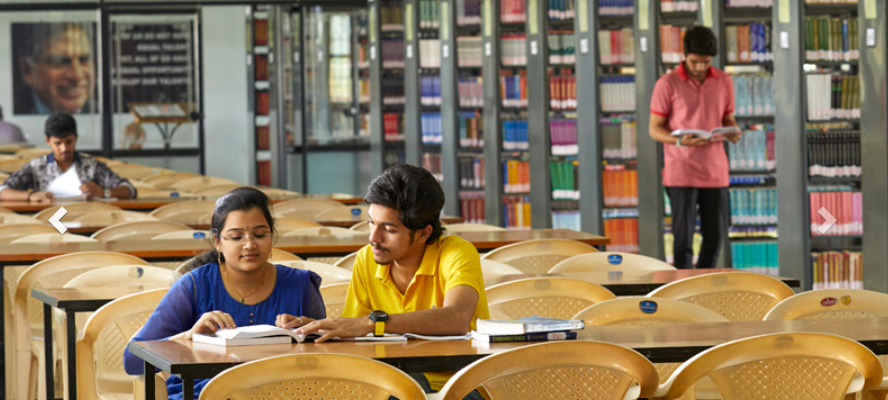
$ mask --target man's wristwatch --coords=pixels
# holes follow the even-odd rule
[[[111,198],[111,191],[109,188],[105,188],[103,192],[103,197],[106,198]]]
[[[682,147],[681,142],[682,138],[680,135],[677,140],[677,144],[676,142],[677,147]]]
[[[387,312],[380,310],[374,310],[369,314],[369,318],[375,323],[374,336],[380,337],[384,336],[385,330],[385,324],[389,317]]]

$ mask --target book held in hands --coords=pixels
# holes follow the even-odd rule
[[[323,332],[313,333],[306,335],[297,334],[296,329],[286,329],[268,325],[256,325],[227,329],[221,329],[212,334],[196,334],[191,338],[195,342],[228,347],[234,346],[278,344],[285,344],[292,343],[295,339],[296,343],[311,342],[323,335]],[[459,336],[432,336],[407,333],[402,335],[396,334],[389,334],[379,337],[371,335],[360,337],[333,337],[330,341],[381,342],[405,342],[409,339],[436,341],[469,340],[470,334]]]
[[[694,129],[677,129],[671,132],[671,136],[679,136],[692,135],[696,137],[707,139],[711,141],[722,141],[727,140],[727,135],[731,133],[739,133],[742,131],[737,127],[732,126],[730,127],[722,127],[713,129],[709,131]]]

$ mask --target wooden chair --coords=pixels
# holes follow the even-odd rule
[[[838,336],[815,333],[791,333],[766,335],[737,340],[708,349],[685,362],[657,391],[653,397],[668,400],[681,398],[693,384],[708,375],[715,383],[723,400],[758,399],[807,399],[840,400],[850,393],[879,386],[883,373],[881,364],[873,352],[857,342]]]
[[[28,158],[20,159],[2,162],[0,162],[0,172],[11,174],[21,169],[23,166],[32,160]]]
[[[21,159],[21,157],[15,155],[5,154],[0,154],[0,163],[12,161],[16,161]],[[6,143],[0,143],[0,146],[1,146]],[[2,147],[0,147],[0,149],[2,149]]]
[[[90,270],[113,265],[148,265],[144,260],[126,254],[109,252],[83,252],[57,256],[38,262],[24,271],[17,281],[14,299],[14,324],[15,362],[14,366],[15,398],[22,399],[45,398],[45,375],[43,316],[43,303],[31,297],[31,290],[43,288],[59,288],[75,277]],[[53,333],[48,333],[51,341]]]
[[[0,224],[0,243],[8,243],[18,238],[28,236],[40,234],[58,234],[58,232],[55,228],[48,224],[41,224],[28,223],[24,224]]]
[[[844,320],[851,319],[888,317],[888,294],[871,291],[855,289],[825,289],[799,293],[782,301],[769,311],[764,320],[828,319]],[[880,386],[868,394],[876,399],[885,400],[888,395],[888,356],[882,355],[878,357],[882,363],[885,375]]]
[[[370,231],[369,219],[364,221],[360,222],[349,227],[350,230],[358,231],[360,232],[367,233],[371,232]]]
[[[237,185],[237,182],[230,180],[221,178],[205,176],[195,177],[181,180],[171,185],[172,189],[183,191],[192,192],[197,189],[206,187],[222,185]]]
[[[483,224],[461,223],[447,224],[444,232],[447,233],[457,234],[463,232],[477,232],[500,231],[505,231],[505,229],[501,227],[490,225]]]
[[[352,275],[351,271],[328,264],[308,261],[295,261],[289,262],[289,266],[292,268],[309,270],[318,274],[322,279],[325,284],[337,283],[350,281]]]
[[[133,211],[119,210],[105,210],[103,211],[97,211],[88,213],[77,218],[75,221],[83,223],[84,225],[103,226],[108,226],[118,224],[125,222],[144,221],[160,221],[160,220],[145,213]]]
[[[593,247],[577,241],[565,239],[535,239],[512,244],[495,249],[485,254],[482,258],[500,262],[510,265],[520,270],[524,273],[546,273],[556,264],[575,255],[593,253],[599,251]]]
[[[52,149],[44,148],[25,148],[19,150],[15,152],[15,155],[21,158],[25,158],[30,159],[50,154]]]
[[[2,213],[0,216],[0,226],[5,225],[14,225],[37,224],[44,225],[45,222],[27,216],[9,213]]]
[[[312,221],[294,218],[276,218],[274,222],[276,231],[281,235],[285,234],[292,231],[305,228],[310,228],[323,227],[316,222]]]
[[[649,397],[657,390],[658,376],[654,367],[646,358],[634,350],[614,344],[588,341],[578,342],[567,341],[536,344],[519,347],[488,356],[469,365],[453,376],[441,390],[440,400],[459,400],[476,388],[483,387],[489,394],[491,399],[566,399],[615,400],[644,398]]]
[[[120,298],[105,305],[92,314],[85,324],[82,337],[76,342],[77,365],[77,395],[80,400],[120,399],[132,399],[136,396],[139,378],[127,375],[122,364],[123,353],[128,341],[146,322],[166,293],[168,289],[156,289]],[[168,391],[162,377],[155,385],[157,399],[166,399]]]
[[[180,192],[165,190],[153,189],[141,188],[137,188],[137,199],[155,199],[184,198],[195,198],[199,197],[190,193]]]
[[[98,240],[103,241],[134,240],[148,240],[161,234],[176,231],[188,231],[192,230],[190,227],[176,222],[156,220],[149,220],[147,221],[137,221],[120,223],[106,227],[94,233],[91,237]]]
[[[78,202],[61,205],[56,205],[45,209],[35,214],[34,218],[41,221],[47,221],[62,207],[66,208],[67,213],[62,217],[61,221],[74,221],[78,218],[87,214],[98,211],[123,211],[118,207],[106,203],[98,202]]]
[[[341,203],[333,200],[319,199],[295,199],[274,204],[272,211],[275,218],[280,218],[285,217],[302,219],[307,220],[314,220],[316,215],[320,212],[326,210],[346,207]]]
[[[258,190],[262,191],[265,194],[270,197],[277,197],[279,198],[300,196],[300,193],[283,189],[275,188],[264,186],[253,186]]]
[[[673,266],[654,258],[630,253],[608,252],[602,252],[598,253],[590,253],[574,256],[558,263],[547,272],[551,273],[582,272],[609,271],[649,271],[676,270]]]
[[[149,215],[158,219],[177,222],[188,225],[195,225],[210,224],[215,206],[215,202],[206,200],[192,200],[190,201],[176,202],[165,205],[154,210]]]
[[[482,275],[486,277],[496,276],[500,275],[519,274],[525,274],[522,271],[509,265],[495,261],[486,259],[481,259],[481,263]]]
[[[325,284],[320,287],[320,293],[325,304],[326,314],[327,318],[336,318],[341,317],[347,297],[349,282],[340,282],[342,283]]]
[[[726,318],[711,310],[688,303],[670,299],[651,299],[643,297],[626,297],[600,302],[580,311],[572,318],[584,320],[586,326],[655,325],[716,322],[729,322]],[[682,363],[654,363],[658,373],[660,383],[665,382]],[[697,387],[710,393],[712,386],[711,381],[705,380]],[[713,398],[710,396],[698,396],[698,398]]]
[[[269,262],[284,265],[288,265],[288,261],[302,261],[302,258],[286,251],[275,248],[272,248],[269,258]]]
[[[4,182],[10,175],[6,173],[2,172],[0,172],[0,183]]]
[[[211,238],[211,233],[206,230],[184,230],[182,231],[174,231],[160,234],[151,238],[151,240],[164,240],[195,239],[207,239]]]
[[[314,218],[315,221],[353,221],[356,223],[370,219],[368,213],[369,209],[369,206],[349,206],[345,207],[331,209],[319,212]]]
[[[358,252],[354,252],[341,258],[333,264],[334,266],[348,270],[353,271],[354,264],[357,258]]]
[[[388,399],[390,395],[399,399],[422,400],[427,398],[421,387],[410,376],[398,369],[378,361],[357,356],[340,354],[291,354],[271,357],[243,364],[224,371],[207,383],[200,395],[200,400],[212,400],[225,399],[236,400],[277,398],[291,387],[293,394],[285,397],[328,399],[349,398]]]
[[[119,176],[129,180],[135,185],[135,181],[139,181],[158,172],[158,169],[141,165],[126,164],[122,165],[118,165],[109,167]]]
[[[9,209],[4,207],[0,207],[0,214],[15,214],[15,212]],[[2,178],[1,176],[0,178]]]
[[[162,172],[157,174],[148,176],[142,179],[143,182],[148,183],[159,189],[172,189],[172,185],[182,180],[195,177],[200,177],[200,175],[179,172],[171,173]]]
[[[486,293],[490,310],[499,312],[513,319],[535,316],[564,319],[571,318],[580,311],[594,304],[615,298],[614,294],[600,285],[584,281],[568,278],[530,278],[494,285],[486,288]]]
[[[346,228],[338,227],[328,227],[322,226],[320,227],[304,228],[291,231],[282,236],[320,236],[343,235],[353,236],[358,235],[364,235],[364,232],[354,231]]]
[[[44,233],[31,235],[17,238],[11,241],[10,244],[58,244],[65,243],[88,242],[98,242],[98,240],[89,237],[73,234],[59,234],[57,231],[53,233]]]
[[[760,321],[778,303],[794,294],[793,290],[781,281],[772,277],[760,274],[744,272],[724,272],[704,275],[685,279],[665,285],[649,293],[646,297],[657,298],[669,298],[683,301],[702,306],[717,312],[731,321]]]
[[[203,187],[193,191],[189,192],[197,196],[212,197],[220,197],[228,193],[233,190],[245,186],[236,184],[222,184],[220,185],[216,185]]]

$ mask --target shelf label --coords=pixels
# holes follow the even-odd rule
[[[877,13],[876,0],[865,0],[865,18],[868,19],[876,19],[877,17]]]
[[[702,13],[703,19],[703,26],[709,28],[713,28],[713,19],[712,0],[700,0],[700,8]]]
[[[579,0],[578,8],[579,18],[579,32],[588,32],[588,0]]]
[[[531,55],[537,55],[538,51],[537,41],[535,40],[530,41]]]
[[[300,61],[300,53],[297,51],[293,53],[293,59],[294,63],[298,64]]]
[[[413,58],[413,48],[412,44],[408,44],[406,47],[406,58],[411,59]]]
[[[580,41],[580,49],[582,54],[584,54],[588,53],[588,38],[582,38]]]
[[[529,35],[537,35],[539,31],[538,11],[538,0],[528,0],[528,16],[527,14],[528,21]]]
[[[492,47],[490,42],[486,42],[485,45],[485,55],[489,57],[492,55]]]
[[[371,60],[375,60],[376,58],[376,49],[375,45],[371,45],[370,48],[370,58]]]
[[[444,44],[443,46],[442,44],[442,57],[445,58],[449,58],[449,46],[448,44]]]
[[[483,14],[484,18],[484,36],[490,37],[493,33],[493,19],[492,0],[484,0],[484,10]]]
[[[779,0],[778,7],[779,8],[778,13],[778,19],[780,23],[791,23],[791,4],[790,0]]]
[[[781,48],[785,49],[789,49],[790,47],[789,31],[781,31],[780,34],[780,44]]]
[[[405,40],[409,41],[413,41],[413,4],[408,2],[405,6]]]
[[[640,40],[640,48],[641,52],[647,52],[648,48],[647,41],[647,37],[641,37]]]
[[[448,21],[450,20],[449,13],[449,3],[450,2],[446,1],[441,2],[440,19],[440,28],[441,40],[445,41],[449,40],[449,25]]]
[[[869,47],[875,47],[876,45],[876,33],[874,28],[867,28],[866,31],[866,45]]]
[[[646,31],[650,29],[649,18],[650,0],[639,0],[637,13],[639,13],[638,18],[639,24],[639,30]]]

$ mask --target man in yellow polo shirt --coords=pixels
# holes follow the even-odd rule
[[[474,329],[476,318],[489,319],[488,308],[478,252],[472,244],[456,236],[442,237],[443,230],[439,219],[444,202],[443,190],[428,170],[408,165],[398,165],[388,169],[371,183],[364,201],[370,205],[370,244],[358,252],[342,318],[330,318],[313,322],[298,330],[304,334],[322,330],[327,332],[316,342],[322,342],[332,337],[350,337],[389,333],[413,333],[427,335],[463,335]],[[411,374],[427,392],[440,390],[453,373]],[[477,392],[472,392],[465,399],[483,399]]]

